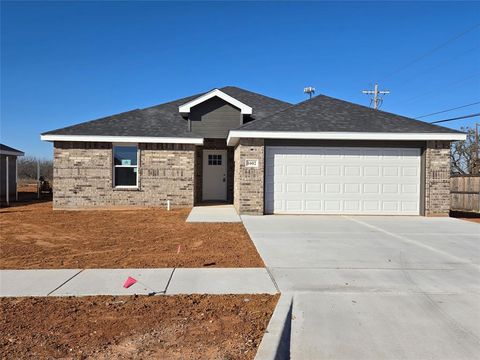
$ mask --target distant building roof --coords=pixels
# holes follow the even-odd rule
[[[3,155],[20,156],[24,156],[24,152],[21,151],[8,146],[0,143],[0,154]]]

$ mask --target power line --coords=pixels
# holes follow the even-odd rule
[[[473,113],[475,114],[471,114],[463,116],[447,119],[435,121],[431,122],[431,124],[441,123],[451,121],[463,119],[470,118],[478,116],[480,116],[480,113]]]
[[[383,79],[383,81],[404,70],[414,64],[420,61],[454,41],[472,31],[479,27],[480,23],[478,23],[473,26],[452,37],[446,41],[435,47],[429,50],[423,54],[409,62],[408,63],[387,75]]]
[[[422,118],[431,116],[447,112],[463,108],[475,105],[480,104],[480,101],[460,106],[457,107],[444,110],[428,114],[417,117],[414,119],[420,119]]]
[[[413,80],[417,80],[420,76],[424,75],[449,63],[479,48],[480,48],[480,45],[479,45],[463,52],[459,53],[445,61],[443,61],[427,68],[424,70],[415,74],[410,77],[405,79],[396,85],[395,88],[397,89],[402,86],[412,81]]]
[[[455,81],[447,83],[448,84],[438,84],[443,86],[444,87],[449,86],[450,88],[451,89],[457,87],[463,83],[477,77],[480,73],[476,72],[464,78],[460,79],[456,79]],[[429,94],[437,92],[438,89],[434,89],[423,92],[422,94],[421,94],[393,104],[390,106],[395,106],[400,104],[409,103],[420,98],[425,96]]]

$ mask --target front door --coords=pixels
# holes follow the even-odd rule
[[[203,184],[202,188],[203,200],[211,200],[226,201],[227,197],[227,150],[203,150]]]

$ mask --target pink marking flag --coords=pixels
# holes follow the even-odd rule
[[[123,285],[124,288],[128,288],[137,282],[137,280],[131,277],[128,277],[124,284]]]

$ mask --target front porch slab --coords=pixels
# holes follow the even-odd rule
[[[207,205],[203,206],[195,206],[190,213],[186,221],[189,222],[220,222],[218,223],[227,222],[241,222],[241,218],[237,213],[233,205]]]

